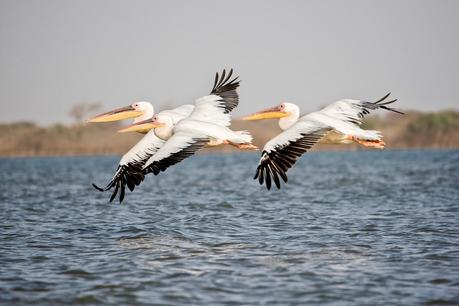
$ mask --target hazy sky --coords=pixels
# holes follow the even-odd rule
[[[215,71],[233,67],[241,77],[240,102],[236,116],[285,101],[297,103],[307,112],[340,98],[376,99],[390,91],[399,99],[398,106],[402,108],[428,110],[459,107],[459,1],[386,1],[215,1],[36,1],[0,0],[0,121],[33,120],[43,124],[71,121],[68,111],[75,103],[101,101],[106,110],[140,100],[151,101],[159,110],[165,105],[190,103],[210,91]]]

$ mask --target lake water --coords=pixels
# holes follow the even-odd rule
[[[124,204],[108,203],[109,194],[96,192],[91,186],[92,181],[100,185],[108,182],[115,170],[119,157],[32,158],[0,159],[0,305],[66,305],[75,304],[98,305],[240,305],[268,304],[289,305],[440,305],[459,304],[459,151],[367,151],[363,152],[322,152],[306,154],[289,174],[289,184],[279,191],[268,191],[252,179],[258,160],[258,154],[200,155],[187,160],[157,177],[151,176],[133,193],[127,193]]]

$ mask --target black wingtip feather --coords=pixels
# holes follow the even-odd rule
[[[208,143],[209,139],[205,137],[201,138],[196,138],[190,139],[190,142],[178,152],[170,154],[169,156],[157,161],[155,161],[143,169],[143,173],[144,175],[148,173],[154,173],[154,175],[158,175],[159,173],[167,170],[171,166],[176,164],[189,157],[193,155],[200,149]]]
[[[136,164],[130,163],[119,166],[113,178],[105,188],[101,188],[93,183],[92,186],[99,191],[108,191],[114,187],[115,187],[114,191],[110,198],[110,202],[112,202],[120,190],[120,196],[119,201],[122,202],[125,197],[125,191],[126,185],[131,192],[144,180],[144,174],[142,173],[142,169],[143,161]]]
[[[285,183],[289,182],[286,173],[296,162],[299,157],[310,149],[313,145],[319,141],[321,137],[329,131],[328,129],[321,129],[309,134],[301,134],[301,138],[289,141],[283,145],[279,145],[274,149],[270,151],[264,150],[254,178],[258,178],[261,186],[265,180],[266,184],[266,188],[270,191],[272,184],[272,180],[277,188],[281,190],[281,183],[279,177],[280,176]]]
[[[398,99],[395,99],[385,102],[377,104],[381,106],[383,105],[386,105],[391,104],[397,101],[398,101]]]
[[[109,200],[110,204],[113,201],[116,196],[118,192],[119,186],[119,181],[118,181],[115,186],[115,189],[113,193],[112,194],[112,195]]]
[[[270,170],[267,166],[265,169],[266,175],[265,179],[266,183],[266,186],[269,191],[271,188],[271,177]]]
[[[388,97],[390,96],[391,92],[388,93],[377,101],[373,103],[377,103],[376,104],[383,101]]]
[[[278,170],[274,171],[275,170],[271,170],[273,180],[277,189],[280,189],[280,182],[277,174],[278,172]],[[271,164],[269,167],[271,168]]]
[[[120,203],[124,200],[125,194],[125,186],[124,182],[119,183],[121,184],[120,191],[119,203]]]
[[[230,70],[227,76],[226,77],[225,79],[222,75],[222,80],[221,84],[223,84],[227,82],[228,82],[228,81],[231,77],[233,73],[233,69],[230,69]]]
[[[220,82],[218,83],[217,87],[221,86],[221,83],[222,85],[224,79],[226,75],[226,70],[224,69],[222,73],[220,78]]]
[[[105,191],[104,190],[104,189],[97,186],[96,184],[92,183],[92,186],[97,190],[101,192]]]
[[[362,107],[362,111],[357,114],[360,119],[361,117],[361,119],[366,115],[370,113],[370,110],[375,110],[380,108],[400,114],[404,115],[404,113],[396,109],[386,106],[397,101],[398,101],[398,99],[394,99],[389,101],[385,101],[385,99],[387,99],[391,93],[390,92],[375,102],[363,102]],[[350,118],[349,122],[352,122],[353,118]]]
[[[217,85],[217,83],[219,79],[219,73],[217,72],[215,76],[215,78],[213,87],[214,89]]]
[[[404,115],[406,114],[396,109],[392,108],[382,105],[381,107],[380,105],[380,108],[390,111],[403,115]]]
[[[240,81],[238,80],[238,76],[232,79],[231,78],[233,74],[233,69],[231,69],[227,75],[226,70],[223,70],[221,75],[216,74],[216,79],[214,85],[212,89],[211,94],[221,96],[221,107],[223,107],[226,114],[230,112],[238,105],[239,101],[238,93],[236,91],[240,84]]]

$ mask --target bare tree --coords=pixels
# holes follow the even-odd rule
[[[98,102],[84,102],[76,104],[70,109],[69,114],[77,123],[82,123],[84,119],[85,118],[90,114],[97,111],[101,108],[102,104],[99,100]]]

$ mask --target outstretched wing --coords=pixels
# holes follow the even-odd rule
[[[164,171],[171,166],[176,164],[196,153],[200,149],[206,145],[209,140],[207,137],[192,134],[184,132],[177,132],[158,150],[156,154],[150,157],[143,167],[143,173],[145,174],[153,172],[156,176],[162,171]]]
[[[238,94],[236,90],[240,85],[240,81],[237,80],[238,76],[230,80],[233,73],[233,69],[231,69],[227,75],[224,69],[220,78],[218,72],[216,74],[213,88],[210,95],[215,95],[220,97],[219,102],[219,107],[223,108],[225,113],[228,113],[238,106],[239,99]]]
[[[355,124],[360,125],[364,116],[369,114],[371,110],[375,110],[379,108],[401,114],[405,114],[400,111],[396,109],[386,106],[397,101],[397,98],[389,101],[384,101],[389,97],[390,93],[388,93],[382,98],[375,102],[369,102],[357,100],[347,99],[340,100],[333,103],[319,111],[323,113],[341,120],[349,122]]]
[[[169,116],[172,120],[174,125],[178,123],[181,120],[187,117],[191,114],[194,109],[195,106],[191,104],[186,104],[170,110],[164,110],[159,113],[161,115],[165,115]]]
[[[224,126],[230,126],[230,117],[229,113],[238,105],[239,98],[238,97],[237,89],[240,83],[237,79],[238,77],[231,79],[233,72],[232,68],[227,75],[224,69],[220,77],[217,72],[215,79],[214,86],[210,94],[211,95],[203,96],[195,101],[195,108],[188,118],[192,119],[216,124]]]
[[[268,191],[271,187],[272,179],[279,190],[280,184],[279,175],[286,184],[288,180],[286,173],[296,162],[299,157],[313,147],[330,129],[330,128],[320,123],[313,121],[301,120],[288,129],[278,135],[265,144],[254,179],[258,179],[260,184],[266,183]]]
[[[135,186],[139,185],[144,179],[143,166],[151,156],[155,154],[162,145],[164,145],[165,141],[160,139],[154,134],[154,130],[150,130],[144,137],[121,158],[116,172],[111,181],[103,188],[97,186],[93,183],[93,187],[102,192],[104,191],[108,191],[114,188],[110,201],[111,203],[120,191],[119,202],[123,201],[125,194],[125,187],[127,186],[130,191],[134,190]]]

